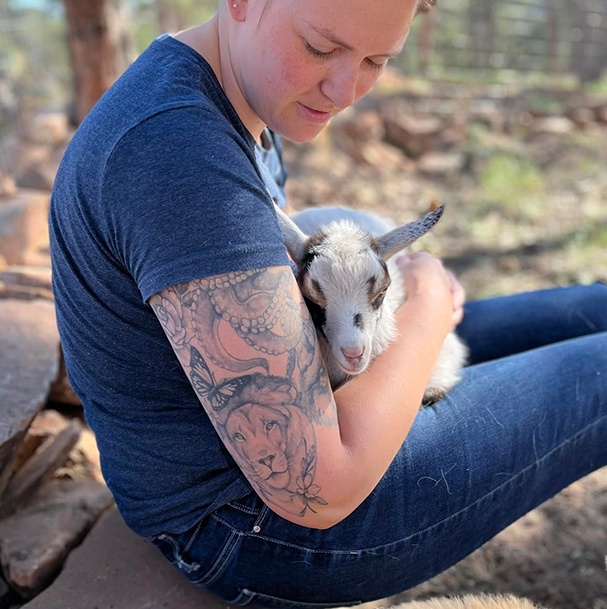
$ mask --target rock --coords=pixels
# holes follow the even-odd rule
[[[79,451],[87,461],[89,473],[94,479],[105,484],[101,469],[100,457],[94,433],[89,428],[85,427],[75,448],[75,450]]]
[[[43,190],[46,191],[51,191],[54,183],[57,168],[53,167],[46,163],[41,164],[28,167],[18,178],[17,181],[19,188]]]
[[[0,281],[7,285],[20,285],[47,289],[52,290],[52,284],[51,269],[46,267],[21,266],[8,266],[0,271]]]
[[[607,123],[607,105],[604,106],[595,108],[595,112],[596,120],[601,123]]]
[[[15,181],[13,177],[6,172],[0,171],[0,198],[6,198],[15,196],[17,190],[17,186]]]
[[[54,147],[65,142],[70,136],[70,132],[67,117],[64,113],[56,112],[43,112],[33,117],[25,135],[27,141],[32,143],[45,145],[50,147]]]
[[[329,129],[336,139],[344,137],[359,143],[382,139],[384,135],[384,129],[382,121],[377,112],[373,111],[366,111],[356,112],[352,106],[334,118],[330,124]]]
[[[43,152],[36,158],[27,159],[27,155],[23,155],[21,163],[22,167],[17,177],[17,183],[20,188],[38,189],[40,190],[51,191],[61,161],[67,145],[63,144],[52,150],[44,147]]]
[[[385,141],[398,148],[410,156],[416,157],[428,152],[441,150],[441,135],[444,125],[441,119],[433,117],[415,117],[410,115],[405,107],[394,104],[386,109],[383,114],[383,119],[385,131]]]
[[[82,544],[71,553],[61,573],[53,583],[33,600],[26,604],[22,609],[142,609],[146,607],[168,609],[229,609],[228,605],[193,585],[169,563],[151,543],[137,536],[127,528],[117,510],[111,510],[101,518]]]
[[[18,450],[13,466],[13,470],[16,471],[27,462],[49,437],[55,437],[69,425],[69,420],[54,410],[42,410],[34,419],[28,430],[22,443]]]
[[[43,407],[51,383],[56,377],[59,366],[59,338],[56,325],[54,306],[50,303],[38,300],[30,302],[23,302],[9,299],[0,301],[0,499],[12,474],[11,464],[30,424],[35,416]]]
[[[61,465],[65,462],[70,452],[77,442],[83,425],[75,418],[69,425],[54,437],[49,437],[27,462],[16,472],[10,481],[2,498],[2,506],[0,506],[0,516],[9,513],[31,496],[40,485],[43,480],[47,478]]]
[[[53,301],[54,297],[52,291],[50,266],[19,266],[0,267],[0,298],[13,298],[19,300],[31,300],[37,298]],[[32,257],[29,253],[28,259]]]
[[[385,134],[383,123],[377,112],[369,111],[357,112],[350,108],[333,120],[330,126],[333,137],[338,147],[357,163],[380,169],[386,167],[394,167],[400,165],[403,161],[402,153],[383,141]]]
[[[572,121],[577,127],[582,129],[586,128],[595,121],[595,114],[592,109],[583,107],[577,107],[567,110],[566,117]]]
[[[20,190],[12,197],[0,199],[0,254],[9,265],[27,264],[28,254],[48,244],[49,239],[48,228],[49,196],[33,190]]]
[[[552,117],[540,118],[534,120],[531,127],[533,133],[538,134],[561,135],[566,135],[572,133],[575,129],[575,123],[571,120],[565,117],[559,117],[556,116]]]
[[[25,301],[29,301],[39,299],[46,300],[52,302],[55,300],[52,291],[46,289],[20,285],[6,285],[4,282],[0,281],[0,299],[12,299]]]
[[[49,396],[49,402],[59,404],[63,404],[71,406],[81,406],[82,404],[80,399],[71,386],[68,377],[62,350],[61,349],[60,358],[60,369],[57,377],[51,386]]]
[[[435,152],[423,155],[418,162],[418,170],[422,173],[431,177],[448,178],[456,177],[460,174],[464,167],[465,161],[464,155],[460,153],[443,153]]]
[[[380,170],[387,168],[393,168],[401,166],[407,161],[401,152],[392,146],[382,141],[370,141],[361,145],[357,150],[355,160]]]
[[[69,551],[79,543],[102,512],[112,504],[113,500],[108,488],[95,481],[75,482],[68,480],[50,482],[42,487],[27,507],[0,522],[0,559],[5,576],[11,587],[25,598],[31,598],[49,583],[50,579],[57,573]]]

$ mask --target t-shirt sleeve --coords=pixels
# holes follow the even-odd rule
[[[189,280],[240,270],[289,264],[271,199],[255,166],[254,151],[226,120],[200,108],[191,107],[162,112],[131,129],[116,146],[106,166],[103,188],[101,226],[113,255],[135,279],[144,300],[166,287]]]

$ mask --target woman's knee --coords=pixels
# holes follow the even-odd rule
[[[582,322],[586,324],[590,331],[607,331],[607,284],[600,282],[593,284],[579,287],[580,298],[579,307],[576,311]]]

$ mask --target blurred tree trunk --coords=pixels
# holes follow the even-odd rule
[[[134,43],[129,27],[124,0],[63,0],[66,15],[69,52],[72,67],[75,97],[70,118],[75,125],[80,123],[101,96],[127,67],[135,57]]]
[[[161,32],[175,33],[187,28],[191,24],[188,20],[188,7],[182,2],[175,2],[175,0],[155,0],[156,11],[159,27]]]
[[[430,64],[433,49],[435,18],[435,12],[429,10],[429,4],[419,11],[426,13],[421,17],[423,20],[420,28],[420,32],[418,42],[418,54],[420,59],[419,64],[421,74],[426,75]]]

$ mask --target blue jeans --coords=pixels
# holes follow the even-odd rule
[[[222,507],[191,530],[179,535],[163,534],[153,540],[162,551],[191,581],[235,605],[287,608],[353,605],[399,593],[432,577],[468,555],[500,531],[574,481],[607,463],[607,285],[599,285],[549,290],[469,303],[459,332],[471,348],[471,362],[461,383],[437,404],[420,412],[397,457],[374,491],[353,514],[329,530],[313,530],[285,521],[267,508],[255,493]]]

